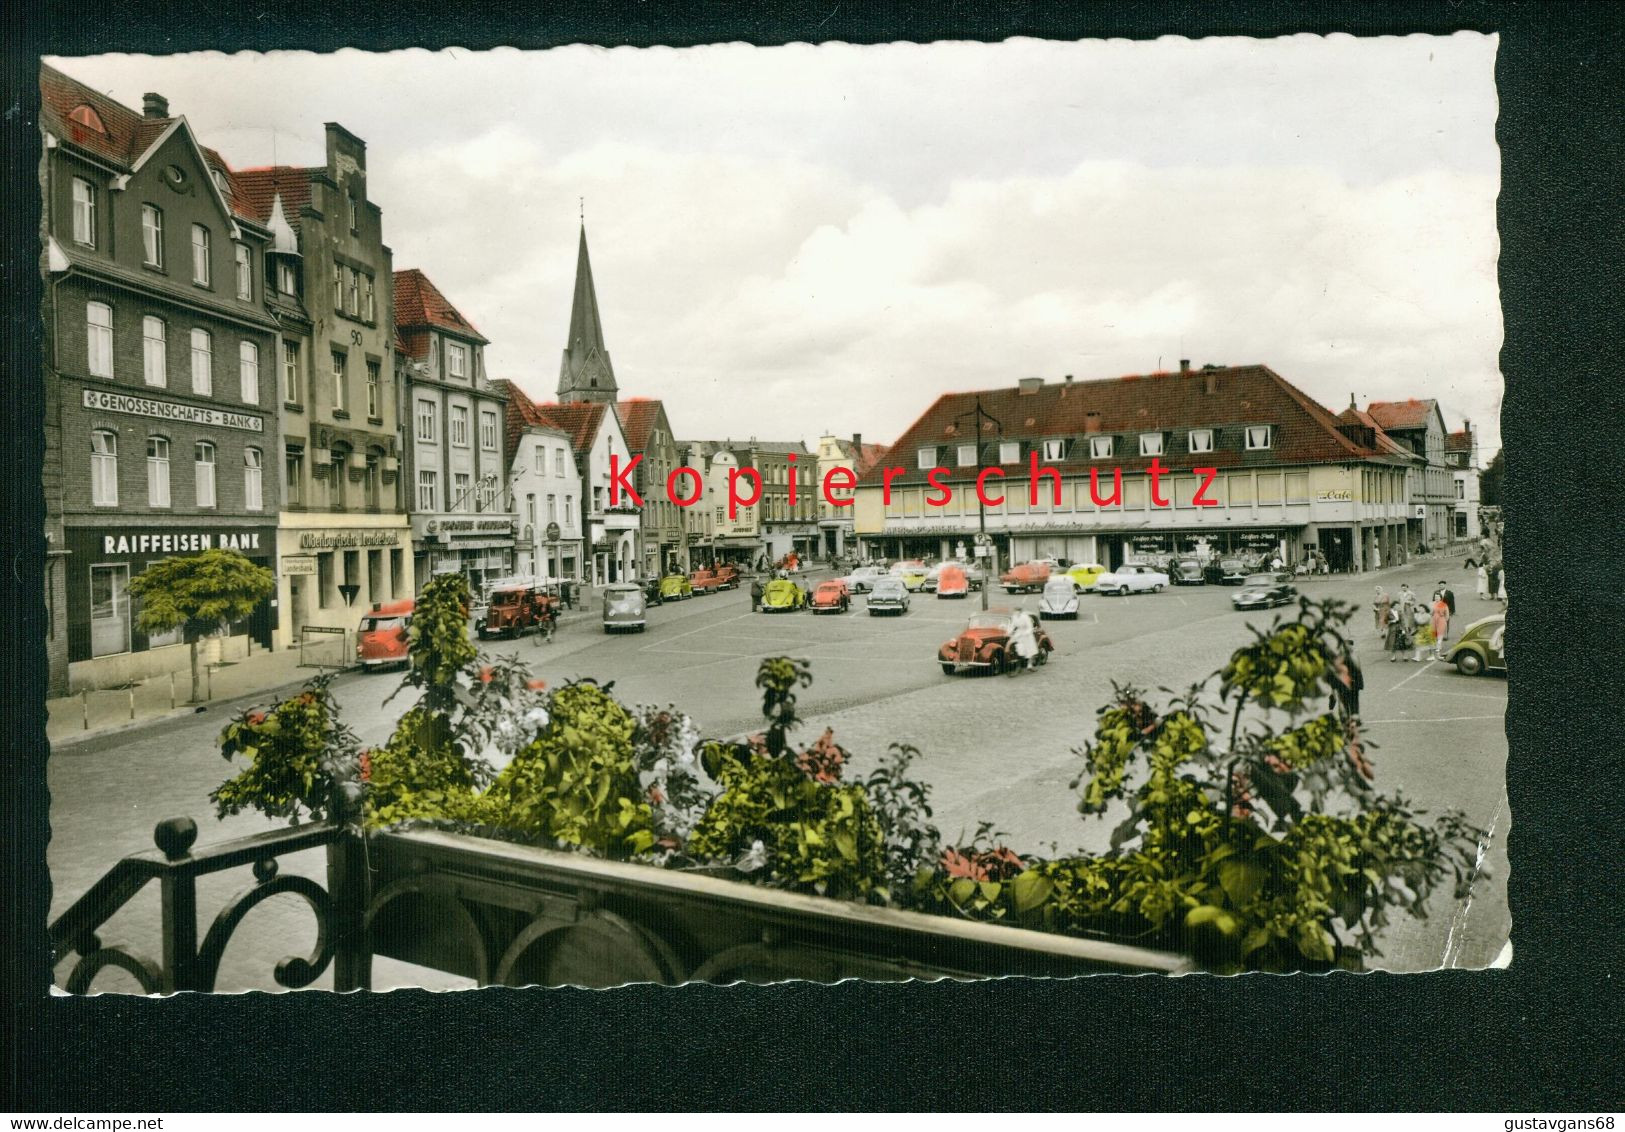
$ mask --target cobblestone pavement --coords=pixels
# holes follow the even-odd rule
[[[1193,587],[1128,598],[1084,597],[1078,622],[1046,622],[1058,650],[1046,668],[1014,678],[945,677],[935,662],[935,651],[980,604],[917,595],[907,616],[866,617],[860,601],[844,616],[751,613],[748,595],[737,590],[654,608],[645,634],[604,635],[588,617],[572,624],[550,645],[534,637],[482,646],[491,656],[516,653],[551,683],[583,675],[615,680],[615,694],[626,703],[677,703],[694,715],[707,735],[739,734],[761,725],[754,670],[763,655],[807,657],[815,680],[799,702],[808,738],[829,725],[865,773],[891,742],[912,743],[924,753],[915,771],[931,785],[937,822],[949,840],[987,819],[1016,846],[1102,849],[1116,818],[1080,818],[1069,785],[1097,708],[1111,699],[1113,681],[1181,690],[1215,670],[1267,615],[1234,613],[1228,588]],[[1505,679],[1463,677],[1441,664],[1387,664],[1366,609],[1353,622],[1366,682],[1361,711],[1376,749],[1377,784],[1431,810],[1456,806],[1491,833],[1480,859],[1487,866],[1465,903],[1441,892],[1426,921],[1400,920],[1384,935],[1381,966],[1403,971],[1494,962],[1511,930],[1506,898]],[[205,843],[272,827],[253,814],[214,823],[206,793],[231,773],[212,745],[225,715],[214,711],[66,748],[51,760],[53,916],[124,854],[150,847],[153,822],[180,813],[197,817]],[[310,915],[294,897],[277,897],[252,912],[225,955],[220,987],[275,989],[269,973],[277,958],[307,950],[315,937]],[[335,692],[364,743],[381,742],[409,697],[381,703],[398,679],[387,674],[341,676]],[[1448,560],[1386,572],[1379,579],[1392,593],[1401,581],[1423,590],[1443,574],[1455,584],[1459,613],[1453,632],[1501,606],[1476,599],[1458,562]],[[145,892],[111,923],[107,936],[158,950],[157,894]],[[461,979],[379,960],[375,985],[460,986]],[[1366,603],[1373,578],[1303,580],[1304,592]],[[200,888],[200,905],[208,918],[247,875],[209,878]],[[322,879],[323,856],[313,851],[282,866]],[[97,986],[121,989],[111,972]]]

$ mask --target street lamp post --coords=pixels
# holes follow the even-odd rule
[[[984,568],[983,579],[980,589],[982,611],[989,609],[989,587],[998,577],[996,552],[986,530],[985,503],[980,489],[981,477],[985,464],[981,425],[984,419],[995,426],[997,436],[1002,443],[1002,423],[984,410],[979,396],[974,409],[955,417],[955,425],[967,418],[974,418],[978,477],[978,488],[977,492],[979,532],[977,538],[977,553],[972,557],[982,557],[981,551],[985,550],[989,566]]]

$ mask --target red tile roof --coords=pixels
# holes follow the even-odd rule
[[[949,448],[968,442],[970,422],[963,417],[980,403],[985,412],[1002,424],[1002,440],[1021,443],[1019,465],[1026,466],[1030,449],[1045,438],[1073,440],[1067,459],[1043,464],[1069,476],[1106,463],[1131,472],[1149,467],[1152,458],[1139,456],[1138,434],[1165,432],[1163,463],[1168,468],[1274,466],[1378,460],[1391,463],[1401,458],[1384,447],[1366,447],[1345,436],[1331,413],[1267,367],[1256,365],[1068,383],[1047,383],[1029,391],[1013,387],[941,395],[899,439],[884,464],[905,466],[902,482],[924,481],[925,471],[917,467],[916,450],[938,446],[939,463],[951,467],[949,480],[974,478],[975,467],[959,468]],[[1269,450],[1245,452],[1241,430],[1248,425],[1272,425],[1274,432]],[[1110,462],[1090,460],[1085,438],[1094,433],[1120,437]],[[1215,429],[1213,452],[1189,454],[1184,435],[1194,428]],[[989,447],[987,462],[997,464],[999,431],[984,421],[980,442]],[[882,465],[875,465],[862,481],[880,482]]]
[[[1470,428],[1447,433],[1445,440],[1445,452],[1470,452],[1473,446],[1473,436]]]
[[[242,208],[260,223],[269,222],[273,200],[278,194],[282,198],[285,217],[296,232],[300,226],[301,212],[311,201],[311,175],[326,170],[284,166],[269,166],[235,171],[232,176]]]
[[[885,457],[890,450],[890,446],[882,444],[866,443],[861,445],[861,450],[856,453],[854,459],[854,471],[860,479],[881,460]]]
[[[1437,406],[1434,399],[1411,399],[1401,402],[1370,402],[1367,410],[1371,417],[1383,428],[1390,431],[1405,429],[1426,428],[1429,416]]]
[[[412,331],[427,327],[447,330],[480,343],[488,342],[420,269],[413,268],[394,272],[394,316],[396,325],[404,332],[409,347],[413,345]],[[423,357],[423,353],[413,353],[413,357]]]
[[[585,451],[596,437],[607,406],[600,402],[571,402],[563,404],[545,403],[539,408],[570,436],[572,449],[579,454]]]
[[[504,419],[507,452],[511,461],[517,451],[520,435],[529,427],[540,427],[558,429],[562,428],[552,417],[534,402],[513,382],[503,379],[495,379],[491,382],[492,388],[506,396]]]
[[[1413,455],[1410,449],[1392,438],[1369,413],[1361,410],[1352,403],[1339,414],[1337,419],[1341,422],[1371,430],[1375,445],[1378,449],[1391,455],[1409,458]]]
[[[624,433],[629,451],[634,454],[646,451],[651,432],[658,421],[663,411],[663,404],[659,399],[632,398],[616,402],[616,413]]]

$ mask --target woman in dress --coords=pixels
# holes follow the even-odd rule
[[[1431,628],[1434,641],[1434,658],[1441,661],[1445,659],[1445,645],[1449,635],[1450,612],[1448,604],[1442,594],[1434,600],[1431,612]]]
[[[1409,646],[1409,634],[1407,630],[1407,623],[1400,607],[1390,603],[1387,613],[1385,647],[1389,654],[1389,662],[1397,662],[1402,654]]]
[[[1490,596],[1487,565],[1482,563],[1477,566],[1476,594],[1480,600],[1487,600]]]
[[[1023,608],[1014,614],[1010,645],[1021,663],[1009,669],[1011,674],[1031,668],[1038,649],[1038,642],[1031,615]]]
[[[1393,605],[1393,599],[1382,586],[1377,586],[1373,606],[1375,627],[1380,637],[1386,633],[1388,624],[1388,615]]]
[[[1418,602],[1413,608],[1412,616],[1414,627],[1413,635],[1414,655],[1409,659],[1420,664],[1433,647],[1435,640],[1432,627],[1432,614],[1429,605],[1424,602]]]

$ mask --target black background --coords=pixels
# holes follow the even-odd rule
[[[1625,658],[1625,541],[1621,537],[1621,391],[1622,131],[1620,6],[1472,4],[1145,4],[1117,7],[925,2],[913,8],[783,3],[759,9],[642,3],[619,10],[551,3],[544,19],[496,5],[99,3],[8,5],[5,12],[6,316],[4,570],[5,888],[6,1108],[40,1112],[329,1109],[710,1108],[1454,1109],[1600,1111],[1620,1108],[1621,997],[1612,978],[1621,958],[1620,670]],[[935,985],[427,993],[47,998],[42,580],[38,356],[37,55],[114,51],[437,46],[843,41],[1303,33],[1443,33],[1463,29],[1499,32],[1501,289],[1505,329],[1506,560],[1517,594],[1510,707],[1512,969],[1402,976],[1118,978]]]

